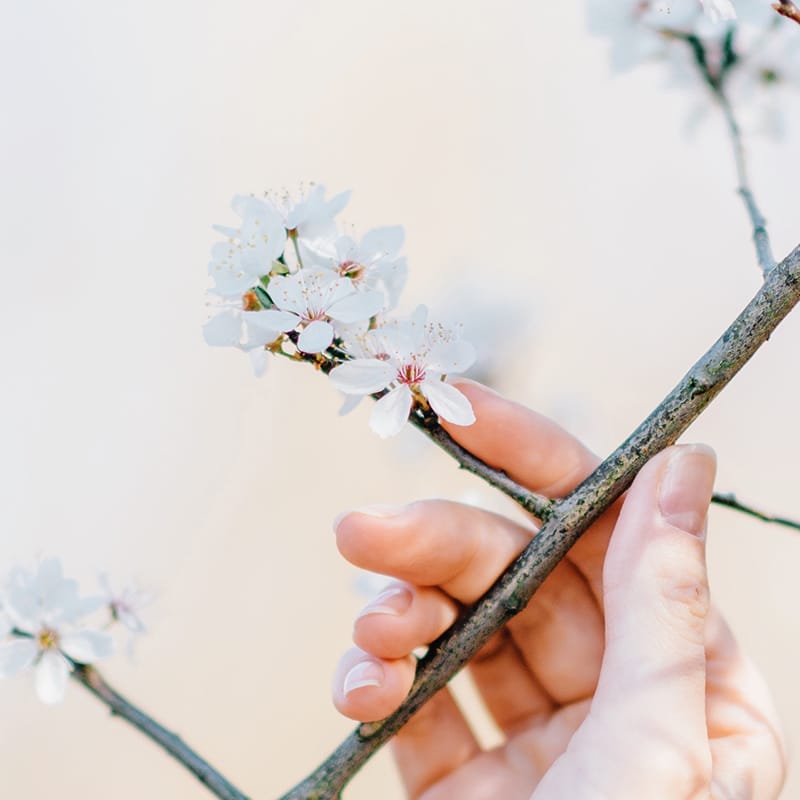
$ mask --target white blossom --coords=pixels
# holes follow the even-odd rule
[[[209,272],[215,282],[215,292],[224,297],[241,297],[243,293],[259,284],[260,278],[271,271],[274,260],[280,257],[285,249],[286,235],[282,219],[271,204],[251,196],[235,196],[232,202],[232,208],[242,218],[238,228],[215,225],[215,229],[227,237],[227,241],[213,245]]]
[[[743,2],[740,14],[742,21],[741,34],[737,39],[744,55],[733,67],[726,81],[726,91],[734,104],[743,128],[749,131],[778,136],[784,133],[786,110],[792,108],[796,102],[796,92],[800,85],[800,26],[775,14],[765,19],[761,7],[752,0],[749,4]]]
[[[264,348],[280,337],[282,332],[270,326],[262,310],[245,310],[238,305],[228,304],[208,320],[203,327],[203,335],[207,344],[217,347],[234,347],[247,353],[250,357],[252,367],[257,376],[263,375],[266,368],[266,360],[267,354]]]
[[[730,0],[614,0],[587,0],[588,27],[592,33],[607,37],[611,40],[611,60],[613,69],[621,71],[629,69],[644,61],[666,58],[672,54],[674,63],[690,62],[693,57],[685,42],[678,40],[693,35],[711,43],[723,38],[736,14]],[[675,62],[674,56],[677,49],[680,61]],[[689,74],[679,68],[678,75]]]
[[[299,330],[297,345],[299,350],[306,353],[315,353],[323,351],[331,345],[335,334],[334,323],[351,324],[367,320],[381,310],[384,300],[381,293],[373,291],[359,292],[348,278],[338,278],[328,270],[303,269],[293,274],[273,277],[270,282],[267,291],[275,307],[261,312],[265,325],[285,332]]]
[[[455,331],[427,320],[427,308],[421,305],[408,320],[393,322],[364,334],[364,349],[374,354],[372,358],[356,358],[333,369],[329,375],[333,385],[345,394],[364,395],[387,391],[375,404],[370,419],[371,428],[383,438],[398,434],[408,418],[415,400],[421,395],[436,413],[444,419],[457,425],[471,425],[475,420],[473,409],[464,394],[442,380],[445,375],[462,372],[470,366],[475,356],[473,346],[460,340]]]
[[[340,236],[328,244],[320,242],[320,251],[315,257],[314,263],[325,269],[332,270],[336,276],[349,279],[360,291],[373,290],[382,291],[385,297],[384,310],[390,310],[396,306],[407,279],[408,270],[406,258],[399,254],[404,241],[404,231],[402,226],[386,226],[368,231],[358,243],[348,235]]]
[[[13,626],[13,638],[0,644],[0,677],[9,677],[33,666],[37,694],[42,701],[50,704],[62,701],[73,662],[87,664],[111,654],[112,646],[111,638],[107,633],[79,626],[80,619],[101,604],[102,598],[80,598],[76,581],[64,579],[60,563],[57,559],[48,559],[42,562],[35,574],[19,567],[12,572],[4,599],[3,608]]]
[[[113,621],[120,622],[130,633],[139,634],[146,632],[146,628],[140,616],[141,610],[149,604],[152,599],[149,593],[143,591],[135,585],[127,585],[117,591],[113,587],[107,575],[103,573],[98,576],[102,589],[102,596],[104,603],[108,609]]]
[[[299,198],[295,200],[287,191],[277,195],[270,195],[269,200],[288,234],[295,239],[303,259],[311,259],[317,254],[326,252],[329,248],[329,244],[337,235],[335,216],[346,206],[350,196],[350,191],[341,192],[328,200],[325,199],[325,186],[313,184],[307,194],[302,189]]]
[[[736,11],[731,0],[700,0],[704,12],[712,22],[718,22],[732,20],[736,18]]]

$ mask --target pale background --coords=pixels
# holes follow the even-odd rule
[[[231,195],[317,180],[332,190],[355,189],[346,217],[362,231],[376,224],[404,223],[411,274],[407,303],[442,301],[463,275],[477,272],[513,304],[524,297],[532,324],[501,344],[514,358],[503,387],[515,397],[556,416],[604,454],[626,436],[757,289],[759,279],[721,125],[714,115],[687,137],[693,96],[664,86],[656,68],[611,81],[604,42],[587,36],[581,2],[273,2],[11,2],[0,25],[0,235],[2,242],[0,445],[0,564],[31,563],[40,555],[61,555],[70,573],[88,580],[102,567],[120,581],[134,577],[158,594],[133,665],[121,654],[104,668],[110,681],[184,736],[254,798],[274,798],[315,766],[351,727],[329,704],[330,675],[363,600],[354,589],[355,573],[335,553],[330,520],[347,506],[439,495],[498,501],[412,433],[398,444],[380,442],[366,427],[366,409],[338,420],[336,393],[308,369],[277,362],[260,382],[238,352],[207,349],[200,336],[212,222],[232,223]],[[0,796],[20,798],[206,798],[206,789],[73,684],[62,707],[41,707],[27,677],[0,684]],[[741,640],[768,677],[796,752],[800,735],[798,608],[800,604],[800,536],[715,509],[709,538],[713,592]],[[684,438],[711,442],[721,457],[718,486],[775,511],[800,516],[795,459],[800,315],[788,321]],[[798,95],[786,143],[753,142],[752,173],[780,255],[797,242]],[[401,798],[389,758],[383,753],[353,782],[348,798]],[[800,775],[794,771],[784,797],[800,797]]]

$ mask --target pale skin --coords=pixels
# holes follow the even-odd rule
[[[548,578],[527,608],[491,639],[469,668],[484,702],[506,739],[500,747],[484,751],[448,690],[441,691],[396,736],[392,747],[409,797],[424,800],[558,800],[641,800],[775,800],[785,777],[785,751],[779,722],[763,679],[739,647],[718,610],[710,603],[705,558],[705,522],[714,480],[715,458],[709,447],[685,445],[667,449],[646,464],[624,499],[601,517]],[[452,624],[460,608],[479,597],[525,545],[537,529],[476,508],[442,500],[425,500],[403,507],[368,507],[339,516],[335,525],[339,550],[354,565],[396,577],[389,591],[374,600],[354,622],[354,647],[341,658],[334,680],[334,702],[341,713],[360,722],[381,719],[401,704],[414,678],[413,649],[430,642]],[[459,444],[534,491],[553,497],[563,496],[597,465],[597,457],[553,422],[472,382],[458,384],[471,401],[478,421],[470,427],[445,426]]]

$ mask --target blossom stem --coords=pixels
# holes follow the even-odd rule
[[[291,239],[299,267],[303,269],[303,262],[301,254],[299,249],[298,238],[296,232],[289,232],[289,238]]]
[[[694,365],[640,426],[569,495],[553,502],[551,513],[529,545],[484,595],[452,627],[433,643],[418,663],[415,679],[409,694],[399,708],[384,720],[359,725],[316,770],[283,796],[280,800],[336,800],[354,773],[478,652],[491,635],[521,610],[586,529],[629,487],[638,472],[652,456],[674,443],[758,349],[800,300],[800,245],[768,274],[756,295],[711,348]]]
[[[92,665],[75,664],[71,676],[108,707],[113,715],[121,717],[158,745],[187,769],[217,797],[223,800],[248,800],[248,796],[238,789],[186,744],[179,736],[165,728],[113,689]]]

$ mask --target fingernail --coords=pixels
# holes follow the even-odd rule
[[[373,660],[367,660],[358,663],[350,669],[345,678],[343,688],[345,696],[356,689],[370,686],[375,687],[379,687],[383,685],[384,674],[382,665],[378,662]]]
[[[700,538],[705,537],[705,524],[709,502],[712,495],[716,464],[716,456],[712,449],[704,445],[679,446],[672,455],[662,478],[659,494],[659,508],[663,519],[669,524]]]
[[[345,517],[353,513],[358,513],[377,518],[389,518],[400,515],[404,511],[406,507],[401,505],[383,505],[378,504],[357,507],[343,512],[336,516],[333,522],[333,529],[335,533],[340,523]]]
[[[356,619],[373,614],[382,614],[398,616],[406,612],[409,608],[412,602],[412,594],[406,587],[398,586],[386,590],[378,595],[357,615]]]
[[[492,388],[475,380],[463,377],[459,377],[452,381],[452,385],[457,387],[460,386],[466,386],[475,387],[479,390],[491,395],[502,397],[499,393]]]

